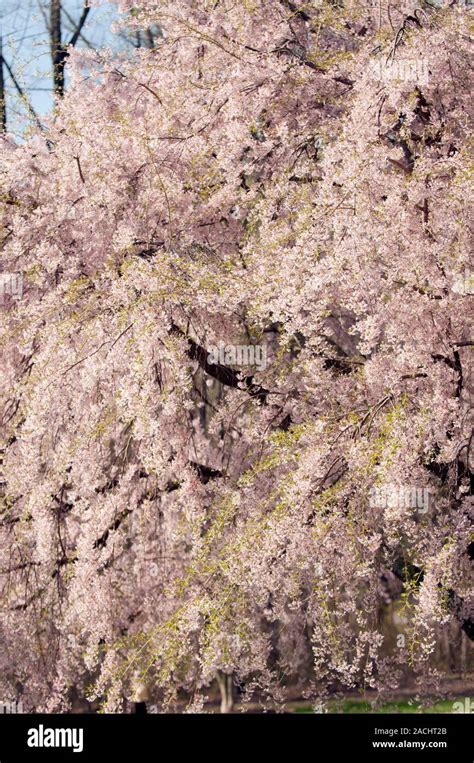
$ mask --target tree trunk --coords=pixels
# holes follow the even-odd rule
[[[62,44],[61,35],[61,4],[60,0],[51,0],[50,7],[50,41],[53,76],[53,85],[55,94],[62,98],[64,92],[64,73],[66,53]]]
[[[226,674],[219,672],[217,677],[221,698],[220,713],[231,713],[233,710],[234,701],[233,694],[233,684],[232,675]]]

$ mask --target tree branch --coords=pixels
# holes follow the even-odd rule
[[[246,389],[249,395],[257,399],[260,404],[265,404],[268,396],[271,392],[260,385],[253,382],[253,376],[246,376],[242,377],[240,373],[232,368],[221,364],[208,363],[208,351],[183,332],[177,325],[173,323],[171,328],[171,332],[187,339],[189,346],[187,353],[192,360],[197,360],[201,368],[208,374],[223,384],[238,389]]]

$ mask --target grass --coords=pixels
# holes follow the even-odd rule
[[[408,698],[386,702],[375,707],[367,700],[354,698],[341,700],[328,700],[327,707],[330,713],[374,713],[378,714],[397,713],[453,713],[453,703],[457,701],[465,702],[464,698],[456,697],[452,699],[442,700],[430,705],[422,706],[420,702]],[[296,713],[313,713],[312,705],[307,705],[296,705],[291,709]],[[471,706],[474,706],[474,698],[470,698]]]

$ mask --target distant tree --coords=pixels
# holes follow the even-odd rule
[[[0,81],[3,108],[2,115],[2,128],[4,133],[7,129],[7,108],[8,92],[10,84],[26,108],[27,114],[31,121],[40,124],[39,116],[33,106],[33,95],[39,83],[39,90],[47,90],[44,73],[35,72],[36,62],[43,52],[49,51],[51,62],[51,93],[58,97],[63,97],[65,86],[65,68],[70,49],[75,47],[79,42],[88,47],[93,47],[93,42],[86,37],[84,30],[91,9],[85,0],[78,19],[74,19],[75,9],[69,0],[38,0],[39,21],[32,17],[28,23],[28,18],[35,6],[28,7],[20,1],[15,6],[2,8],[2,15],[11,18],[10,33],[5,32],[6,37],[2,37],[3,46],[0,55],[0,68],[2,77]],[[30,24],[31,32],[15,33],[15,26],[25,29],[24,24]],[[94,34],[92,38],[97,39],[98,35]],[[27,13],[26,22],[24,17]]]
[[[64,73],[65,64],[71,48],[75,46],[81,34],[84,25],[90,10],[88,3],[84,0],[84,6],[80,17],[70,38],[64,38],[63,33],[61,15],[61,0],[50,0],[49,4],[50,10],[50,23],[49,28],[51,52],[54,91],[57,96],[62,97],[64,94],[65,78]]]

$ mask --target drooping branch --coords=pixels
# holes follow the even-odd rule
[[[204,371],[224,385],[239,389],[243,389],[247,391],[250,396],[256,399],[261,404],[265,404],[270,391],[253,381],[253,375],[243,376],[233,368],[217,363],[210,363],[208,359],[209,352],[190,337],[181,329],[177,325],[173,323],[171,329],[172,333],[182,337],[186,337],[189,344],[188,355],[192,360],[196,360]]]

